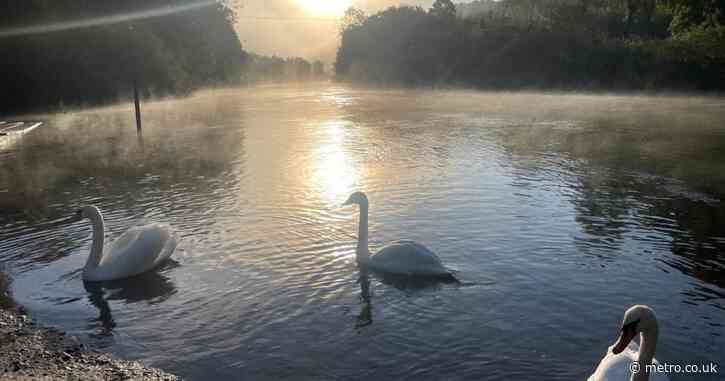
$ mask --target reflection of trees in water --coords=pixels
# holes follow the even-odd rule
[[[576,187],[578,196],[573,201],[577,212],[575,219],[591,237],[584,246],[599,246],[604,245],[613,249],[621,244],[622,236],[626,231],[626,218],[629,210],[632,206],[627,196],[627,190],[623,185],[626,179],[619,177],[608,177],[596,171],[589,171],[582,175],[579,183]]]
[[[612,131],[611,127],[597,126],[598,130],[562,131],[549,128],[529,129],[510,129],[499,135],[514,165],[524,171],[541,173],[545,176],[558,170],[567,173],[566,186],[577,191],[570,198],[576,212],[575,219],[588,235],[576,242],[583,252],[605,257],[618,254],[626,233],[634,229],[656,233],[645,237],[643,233],[635,239],[649,241],[670,251],[674,256],[661,260],[669,266],[716,288],[695,285],[695,290],[685,291],[689,300],[702,300],[723,299],[725,286],[725,206],[719,202],[710,202],[725,197],[725,183],[715,166],[722,162],[722,142],[693,133],[687,136],[677,129],[670,135],[663,133],[647,141],[646,126],[641,127],[644,131]],[[521,157],[538,157],[543,152],[550,152],[569,161],[575,160],[578,165],[572,166],[549,162],[530,165]],[[718,155],[706,157],[694,150],[695,145],[705,152],[721,151]],[[692,172],[680,171],[683,167],[692,168]],[[563,168],[549,168],[552,164]],[[553,181],[563,181],[561,176]]]
[[[674,219],[675,227],[668,229],[668,233],[672,240],[671,244],[672,252],[676,257],[665,261],[669,265],[688,275],[720,288],[699,294],[704,297],[725,299],[725,241],[722,222],[725,221],[725,209],[720,203],[712,205],[700,200],[694,201],[684,197],[678,197],[669,199],[662,198],[651,201],[651,206],[647,211],[649,215]]]
[[[99,317],[91,320],[92,328],[99,328],[99,335],[104,336],[111,335],[116,323],[113,318],[109,302],[118,301],[124,304],[130,304],[144,302],[155,304],[165,301],[177,291],[175,286],[169,278],[156,271],[151,271],[128,279],[100,282],[84,282],[84,287],[88,293],[88,299],[99,311]],[[179,266],[176,262],[170,261],[162,269],[169,269]]]
[[[360,312],[357,317],[356,328],[364,327],[373,324],[372,309],[371,297],[370,288],[370,281],[368,271],[365,269],[360,269],[360,275],[358,281],[360,285],[361,289],[361,297],[363,305]]]
[[[667,264],[683,273],[725,290],[725,241],[722,230],[725,219],[725,210],[720,203],[711,204],[705,201],[691,198],[697,196],[689,194],[675,194],[665,185],[669,180],[657,177],[638,176],[625,172],[616,170],[602,176],[600,171],[583,169],[581,176],[581,183],[591,185],[580,187],[578,195],[572,199],[577,213],[576,219],[593,240],[605,240],[608,245],[622,244],[622,234],[633,228],[657,233],[651,237],[638,237],[637,239],[654,241],[658,246],[667,245],[674,256],[663,260]],[[670,242],[663,241],[660,235],[670,237]],[[627,227],[634,223],[632,216],[636,216],[636,225]],[[722,298],[725,294],[719,293]]]

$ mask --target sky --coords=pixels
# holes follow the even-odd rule
[[[297,56],[312,60],[319,59],[327,63],[332,63],[339,43],[339,15],[349,4],[364,10],[369,14],[393,6],[402,5],[419,5],[428,9],[434,0],[244,0],[238,14],[237,30],[244,49],[256,53],[266,55],[276,55],[284,57]]]

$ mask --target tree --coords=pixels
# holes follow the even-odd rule
[[[353,7],[349,7],[346,11],[342,19],[341,28],[341,33],[344,33],[345,31],[353,28],[362,25],[366,19],[365,13],[361,10],[357,8]]]
[[[247,56],[234,29],[233,10],[224,2],[211,2],[206,5],[188,11],[132,20],[127,22],[114,22],[80,28],[4,37],[0,38],[0,56],[14,58],[0,62],[0,96],[4,101],[0,108],[0,113],[20,112],[64,105],[97,104],[112,101],[128,95],[134,81],[138,81],[144,94],[166,95],[187,93],[199,87],[238,81]],[[27,0],[0,3],[0,24],[6,27],[24,27],[33,19],[33,24],[90,19],[113,19],[112,16],[138,13],[143,10],[168,8],[170,0],[128,0],[124,1],[102,0]],[[191,3],[184,0],[177,3]]]
[[[672,13],[673,19],[670,27],[673,34],[679,34],[685,32],[694,27],[698,26],[702,26],[706,28],[725,25],[725,1],[719,0],[661,0],[665,7]]]
[[[432,6],[429,10],[429,14],[442,19],[454,19],[456,16],[456,8],[451,0],[436,0]]]
[[[400,83],[411,85],[436,85],[448,83],[493,88],[527,88],[678,89],[725,89],[725,32],[718,0],[480,0],[476,2],[459,4],[460,14],[450,0],[437,0],[429,10],[407,6],[388,8],[354,24],[343,32],[335,66],[336,78],[362,81]],[[673,11],[682,12],[690,26],[683,32],[674,35],[669,28]]]
[[[312,63],[312,67],[313,75],[319,78],[324,76],[325,74],[325,69],[324,64],[321,60],[316,60]]]

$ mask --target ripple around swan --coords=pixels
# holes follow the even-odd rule
[[[664,98],[359,89],[333,84],[321,86],[271,86],[203,92],[184,99],[149,102],[144,105],[145,130],[139,138],[124,106],[47,116],[47,124],[11,150],[0,152],[0,208],[12,204],[12,211],[0,210],[0,263],[10,270],[15,297],[43,323],[60,326],[95,346],[169,370],[190,379],[272,379],[521,380],[586,378],[613,338],[624,306],[643,302],[654,306],[664,327],[657,358],[674,363],[724,362],[725,246],[721,160],[723,113],[712,107],[713,100]],[[86,288],[79,275],[91,243],[91,228],[85,223],[66,224],[65,217],[84,204],[96,204],[105,212],[108,240],[145,221],[170,223],[181,239],[174,255],[176,262],[148,280]],[[397,239],[412,239],[434,250],[458,276],[462,284],[432,284],[372,275],[367,289],[355,261],[357,210],[339,206],[355,190],[365,190],[370,200],[370,250]]]

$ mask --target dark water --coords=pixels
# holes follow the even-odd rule
[[[272,87],[202,93],[191,98],[144,104],[144,137],[137,138],[129,106],[46,116],[47,125],[0,152],[0,260],[9,268],[14,296],[40,321],[76,333],[93,346],[195,379],[243,378],[261,380],[339,379],[436,380],[570,380],[587,378],[616,337],[624,309],[637,302],[652,306],[658,314],[661,335],[656,357],[671,364],[716,362],[725,367],[725,112],[724,99],[365,90],[336,85]],[[80,274],[90,246],[90,225],[83,223],[65,224],[62,219],[83,204],[97,204],[105,213],[108,237],[114,238],[130,226],[150,221],[171,223],[182,238],[172,263],[156,274],[94,288],[84,287]],[[354,258],[355,212],[338,207],[353,190],[367,190],[371,205],[371,248],[399,238],[413,239],[431,248],[457,273],[463,284],[421,285],[372,277],[368,292],[363,292]],[[723,375],[670,375],[675,380],[716,380]]]

